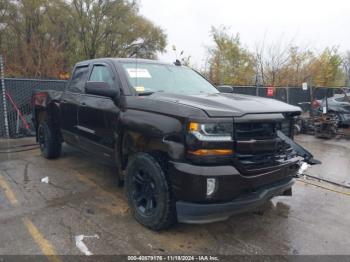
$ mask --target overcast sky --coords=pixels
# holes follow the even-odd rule
[[[339,46],[341,51],[350,50],[350,0],[344,0],[264,0],[140,0],[140,10],[143,15],[164,29],[168,36],[168,53],[159,56],[161,60],[170,61],[175,60],[175,54],[170,48],[174,43],[179,50],[184,50],[186,55],[192,55],[192,60],[198,68],[203,65],[207,56],[206,47],[212,45],[212,41],[210,37],[210,29],[212,25],[217,27],[223,25],[229,28],[233,34],[240,32],[241,42],[248,48],[253,50],[257,43],[261,42],[265,39],[265,44],[274,43],[281,40],[286,43],[292,40],[298,45],[311,47],[320,50],[327,46]]]

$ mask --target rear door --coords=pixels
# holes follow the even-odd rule
[[[75,67],[72,77],[65,91],[62,96],[61,101],[61,110],[60,108],[61,116],[61,120],[62,134],[65,141],[69,143],[76,143],[78,136],[78,131],[77,127],[78,123],[78,109],[80,97],[84,90],[84,85],[87,80],[89,71],[89,64],[81,65]]]
[[[114,130],[116,130],[117,121],[119,113],[119,109],[111,98],[83,93],[81,97],[78,112],[78,126],[81,144],[86,150],[108,159],[113,160],[114,158],[114,147],[115,143]],[[118,84],[119,82],[116,76],[113,66],[103,63],[94,63],[92,67],[91,73],[88,81],[99,82],[107,82],[110,86],[110,88],[119,88]]]

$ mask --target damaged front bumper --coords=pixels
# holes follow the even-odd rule
[[[246,212],[250,210],[253,210],[266,202],[273,197],[286,194],[290,194],[290,190],[294,182],[293,179],[288,179],[262,188],[261,187],[258,191],[243,195],[240,197],[232,201],[223,203],[201,204],[180,201],[176,202],[177,216],[179,222],[201,224],[222,221],[227,219],[231,216],[240,213]]]
[[[203,166],[187,163],[183,163],[172,161],[169,162],[168,170],[176,203],[177,217],[179,222],[188,223],[207,223],[225,220],[233,215],[251,210],[259,206],[273,197],[283,195],[290,195],[294,177],[300,176],[301,169],[305,168],[305,162],[310,165],[321,163],[313,158],[312,154],[279,131],[277,132],[278,138],[289,144],[293,151],[293,157],[272,162],[271,166],[259,166],[255,165],[254,168],[247,169],[237,158],[233,160],[231,165],[213,166]],[[207,190],[209,184],[209,180],[215,180],[215,190],[212,195],[208,195]],[[255,150],[260,145],[256,142]]]
[[[299,156],[303,158],[304,158],[304,162],[311,165],[321,164],[321,161],[318,160],[314,158],[314,156],[308,151],[304,148],[288,137],[282,132],[281,131],[277,131],[277,133],[278,137],[291,146],[293,149],[297,154]]]
[[[234,214],[241,213],[254,208],[262,204],[274,196],[285,195],[290,195],[294,177],[296,177],[299,169],[302,158],[296,157],[269,171],[265,169],[256,170],[255,174],[244,175],[237,169],[233,166],[199,166],[186,163],[172,162],[169,163],[169,174],[176,203],[177,217],[179,222],[188,223],[206,223],[224,220]],[[208,196],[207,191],[207,183],[208,179],[216,180],[216,187],[215,191],[212,195]]]

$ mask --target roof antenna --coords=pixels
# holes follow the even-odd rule
[[[175,59],[177,60],[174,62],[174,65],[178,66],[182,66],[181,61],[179,59]]]
[[[136,88],[138,85],[138,55],[141,48],[144,48],[144,43],[145,43],[144,39],[140,38],[137,39],[131,43],[129,47],[135,47],[135,50],[133,54],[135,54],[135,59],[136,69],[135,76]]]

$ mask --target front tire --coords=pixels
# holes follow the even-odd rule
[[[128,201],[134,218],[141,224],[153,230],[161,230],[169,227],[176,222],[176,217],[175,202],[173,199],[171,191],[170,183],[165,173],[160,164],[155,157],[145,153],[138,153],[131,158],[127,167],[126,186]]]
[[[58,132],[48,120],[44,120],[40,122],[38,129],[38,140],[42,154],[45,158],[50,159],[55,159],[59,157],[61,153],[61,151],[62,145],[59,137]]]

